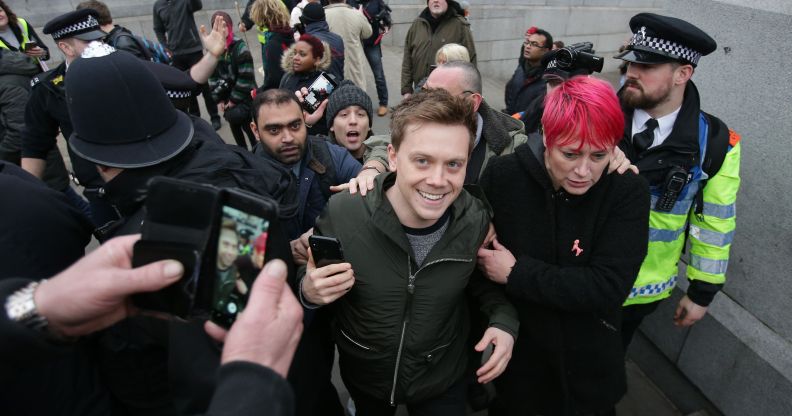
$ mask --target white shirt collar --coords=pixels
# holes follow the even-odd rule
[[[673,129],[675,121],[681,108],[681,106],[674,111],[664,116],[657,119],[658,123],[658,128],[655,129],[653,142],[650,148],[662,144],[668,137]],[[632,136],[644,130],[645,130],[645,124],[651,117],[646,111],[639,109],[635,109],[633,114],[632,127]]]
[[[473,148],[475,148],[478,144],[481,138],[482,133],[483,129],[483,119],[481,115],[477,112],[476,111],[477,121],[477,128],[476,135]]]

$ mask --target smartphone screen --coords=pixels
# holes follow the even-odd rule
[[[335,85],[328,77],[326,74],[322,73],[310,86],[308,89],[308,93],[304,98],[306,108],[312,113],[318,108],[322,101],[328,97],[333,92]]]
[[[227,327],[231,325],[235,319],[237,314],[245,308],[250,290],[255,279],[263,267],[265,260],[269,225],[269,221],[264,218],[227,205],[223,205],[221,215],[218,234],[215,270],[216,278],[214,284],[211,312],[212,320]]]

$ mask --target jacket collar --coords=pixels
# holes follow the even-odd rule
[[[523,127],[521,122],[512,118],[495,111],[487,104],[483,99],[479,107],[478,112],[483,121],[482,138],[495,155],[499,155],[507,148],[513,139],[510,132],[517,130],[521,130]]]
[[[474,231],[470,228],[479,226],[474,222],[479,219],[483,209],[491,218],[492,210],[479,187],[475,186],[466,186],[449,208],[451,212],[451,218],[448,228],[441,241],[453,241],[447,245],[451,247],[447,252],[441,254],[467,258],[471,257],[471,253],[463,253],[461,249],[458,253],[451,253],[456,246],[460,246],[467,242]],[[385,193],[390,187],[394,186],[397,174],[395,171],[376,176],[374,189],[364,197],[364,203],[370,215],[371,224],[406,251],[411,253],[408,240],[393,208]],[[435,257],[438,253],[433,249],[425,263]],[[453,243],[455,239],[461,240]]]

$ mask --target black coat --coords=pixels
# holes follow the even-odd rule
[[[509,367],[498,381],[499,395],[507,404],[521,409],[520,414],[566,414],[590,413],[610,409],[626,391],[624,360],[620,335],[621,307],[634,281],[647,250],[648,233],[649,196],[646,181],[634,174],[606,174],[583,196],[573,196],[553,187],[545,167],[541,141],[534,135],[526,145],[519,146],[513,154],[495,158],[490,162],[480,181],[494,210],[494,223],[499,240],[518,259],[508,278],[506,293],[518,310],[521,329]],[[578,257],[572,248],[576,242],[582,251]]]
[[[521,48],[521,55],[514,73],[512,77],[505,87],[505,95],[506,113],[511,115],[526,110],[534,99],[538,97],[544,97],[546,90],[546,81],[542,80],[543,71],[542,67],[528,67],[523,56]]]

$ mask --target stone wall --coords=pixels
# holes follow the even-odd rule
[[[737,204],[737,224],[724,291],[716,297],[706,318],[687,331],[671,326],[671,317],[681,292],[677,290],[673,300],[664,303],[643,328],[644,332],[716,406],[728,415],[792,415],[792,268],[792,191],[789,160],[792,125],[790,98],[792,91],[792,5],[789,1],[669,0],[666,12],[694,23],[712,36],[718,43],[718,50],[702,59],[693,78],[701,92],[703,109],[720,117],[733,129],[742,135],[741,187]]]
[[[604,72],[616,70],[620,62],[611,58],[629,34],[628,23],[630,17],[638,12],[659,10],[668,0],[471,0],[470,19],[477,49],[479,68],[490,77],[501,79],[509,79],[515,68],[526,28],[534,25],[545,29],[557,39],[569,44],[584,41],[592,41],[598,53],[606,56]],[[133,31],[154,39],[150,18],[153,0],[105,0],[116,21]],[[73,9],[81,0],[7,0],[7,4],[20,16],[25,17],[38,29],[51,18]],[[393,12],[394,27],[392,33],[384,38],[385,45],[403,46],[404,39],[411,23],[427,3],[422,0],[388,0]],[[235,17],[234,2],[229,0],[203,0],[204,10],[224,9]],[[196,19],[199,23],[208,20],[209,12],[196,13]],[[240,7],[244,7],[246,0],[239,0]],[[49,46],[52,40],[44,39]],[[55,60],[60,59],[55,52]]]

